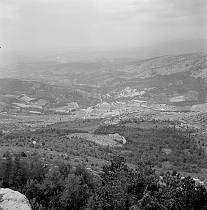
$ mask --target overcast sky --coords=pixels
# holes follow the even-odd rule
[[[183,39],[188,40],[206,38],[207,32],[207,0],[0,0],[0,44],[4,49],[25,50],[37,50],[47,48],[67,48],[71,49],[90,48],[122,48],[137,47],[147,45],[161,41]]]

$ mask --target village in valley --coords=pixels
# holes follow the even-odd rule
[[[207,36],[207,0],[18,0],[0,0],[0,210],[207,210]]]
[[[120,155],[125,157],[131,168],[140,155],[150,156],[157,171],[178,170],[183,176],[192,175],[199,183],[206,184],[206,171],[205,164],[207,152],[207,144],[206,140],[207,132],[207,103],[205,93],[205,75],[200,76],[191,70],[199,68],[204,73],[205,62],[203,54],[190,55],[161,57],[141,62],[141,64],[120,64],[119,71],[111,70],[114,78],[109,79],[112,73],[103,68],[105,81],[95,69],[91,72],[71,74],[68,82],[65,78],[65,84],[61,86],[53,81],[45,83],[28,80],[6,79],[0,83],[0,131],[2,155],[7,150],[11,153],[24,153],[28,157],[32,156],[37,150],[41,160],[46,164],[52,165],[54,161],[62,160],[69,161],[74,166],[81,164],[86,164],[87,169],[96,174],[100,172],[100,168],[109,161],[113,155]],[[167,70],[167,76],[160,69],[171,68],[171,75]],[[86,74],[85,85],[83,83],[81,74]],[[74,83],[71,87],[66,86],[67,82]],[[106,67],[113,67],[112,63],[107,63]],[[139,73],[143,67],[145,73]],[[130,71],[126,78],[125,71]],[[59,73],[56,78],[64,76]],[[178,70],[182,65],[183,71]],[[100,80],[98,87],[96,81]],[[136,77],[133,75],[138,71]],[[90,64],[92,69],[94,64]]]

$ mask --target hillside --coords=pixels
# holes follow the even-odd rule
[[[108,60],[67,62],[44,60],[21,62],[13,66],[6,77],[0,79],[0,164],[10,164],[10,160],[14,161],[11,166],[27,164],[30,171],[33,163],[38,164],[41,170],[45,175],[43,185],[24,181],[21,188],[16,183],[4,181],[3,185],[23,189],[27,188],[31,191],[35,186],[43,195],[50,176],[54,182],[59,175],[65,186],[70,186],[62,173],[69,173],[70,178],[78,179],[76,187],[83,181],[78,170],[83,170],[85,179],[87,173],[95,179],[99,179],[117,156],[127,163],[121,163],[125,171],[129,169],[129,177],[133,178],[131,171],[141,164],[146,163],[153,173],[153,178],[158,177],[156,184],[160,182],[159,178],[165,173],[168,178],[170,174],[178,174],[176,180],[181,184],[185,177],[191,176],[191,185],[198,183],[204,189],[207,185],[207,143],[206,139],[207,135],[207,80],[206,76],[207,62],[207,55],[203,53],[193,53],[178,55],[168,55],[142,60],[138,59]],[[23,166],[22,172],[29,174]],[[9,178],[5,172],[1,177]],[[28,193],[29,198],[33,200],[33,195]],[[92,189],[89,197],[96,191]],[[10,172],[16,171],[15,166]],[[43,207],[50,204],[42,203]],[[68,191],[61,187],[64,193]],[[115,170],[113,177],[118,173]]]
[[[199,129],[200,134],[198,138],[203,139],[207,133],[207,129],[204,122],[200,120],[200,116],[204,116],[204,112],[206,112],[207,94],[207,82],[205,73],[207,68],[207,55],[203,53],[190,53],[192,54],[172,55],[168,55],[142,60],[135,59],[118,61],[109,61],[109,60],[81,62],[69,62],[46,61],[19,63],[12,70],[9,78],[0,79],[0,127],[4,133],[11,133],[23,130],[30,132],[55,124],[59,128],[69,121],[80,120],[99,120],[93,124],[91,128],[85,130],[90,134],[80,134],[74,131],[73,138],[83,138],[93,142],[101,142],[106,141],[114,145],[114,140],[107,136],[100,137],[93,134],[94,130],[98,127],[101,119],[106,120],[106,124],[110,125],[119,123],[121,118],[129,120],[136,116],[143,117],[142,121],[155,120],[159,120],[163,121],[170,120],[179,125],[181,123],[194,129]],[[118,133],[122,136],[127,137],[128,132],[134,133],[132,127],[124,133],[119,133],[119,126],[113,132],[108,134]],[[77,123],[73,130],[79,129],[81,124]],[[151,137],[151,130],[143,135]],[[162,142],[165,134],[156,140]],[[135,148],[142,144],[144,140],[141,140]],[[206,147],[204,143],[202,150],[206,151]],[[156,152],[152,153],[160,152],[159,148],[155,148]],[[152,144],[155,144],[152,140],[147,147]],[[158,157],[157,164],[161,161]],[[136,139],[133,135],[131,139]],[[199,147],[196,151],[199,153]]]
[[[168,55],[141,60],[133,58],[129,60],[125,59],[121,60],[105,60],[77,62],[60,62],[55,60],[18,62],[9,72],[9,77],[0,79],[0,110],[8,113],[53,114],[71,115],[75,118],[90,118],[109,117],[127,113],[138,112],[147,110],[170,111],[206,112],[207,94],[207,81],[206,77],[207,61],[207,55],[204,53],[190,53],[192,54]]]
[[[0,79],[0,99],[1,105],[7,108],[14,106],[14,103],[23,103],[24,105],[28,104],[32,100],[37,102],[43,100],[44,100],[46,105],[53,106],[62,106],[66,105],[75,101],[81,106],[88,106],[98,101],[92,94],[73,88],[69,88],[62,86],[53,85],[46,83],[35,81],[28,81],[17,79],[9,78]],[[27,97],[29,99],[22,99],[23,96]]]

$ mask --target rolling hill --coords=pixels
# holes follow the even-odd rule
[[[75,62],[63,63],[52,61],[42,61],[36,62],[20,63],[13,68],[10,72],[10,78],[6,79],[1,79],[0,84],[0,96],[7,95],[25,94],[37,98],[43,98],[52,101],[59,99],[63,102],[69,102],[74,101],[82,105],[87,106],[100,102],[100,97],[105,100],[112,101],[116,100],[115,96],[119,95],[125,88],[130,88],[136,91],[144,91],[142,97],[133,94],[130,98],[142,98],[152,103],[161,103],[181,105],[188,105],[199,104],[207,102],[207,92],[205,91],[207,87],[207,54],[203,53],[190,53],[192,54],[171,55],[163,56],[142,60],[135,59],[131,60],[115,61],[101,61]]]

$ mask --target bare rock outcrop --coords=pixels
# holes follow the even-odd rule
[[[32,210],[32,209],[28,200],[24,195],[17,191],[12,190],[8,188],[0,188],[0,210]]]

